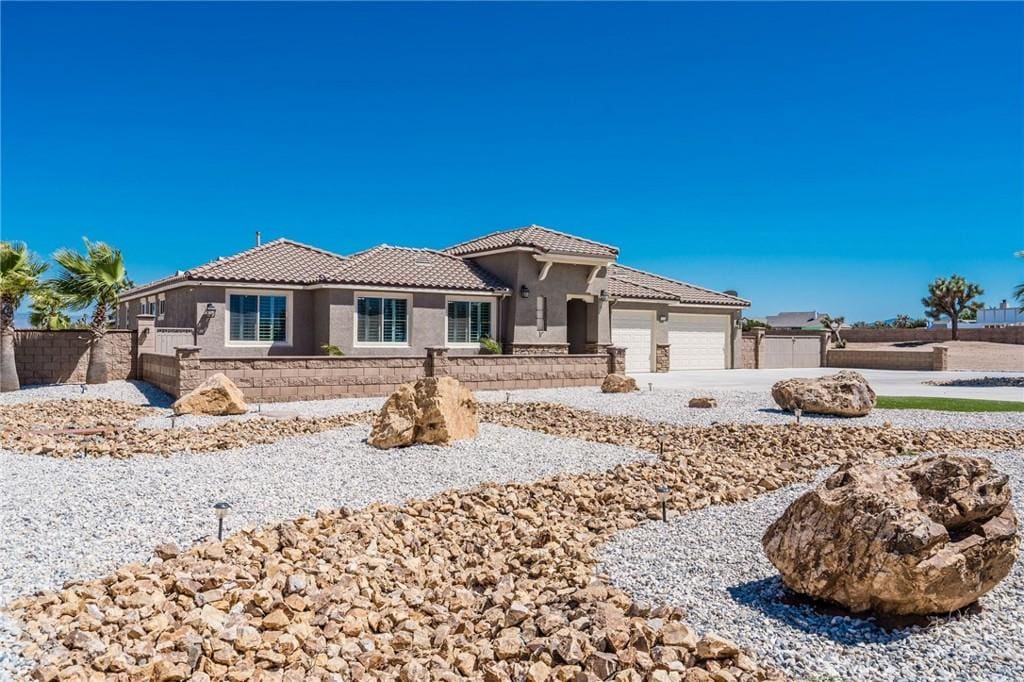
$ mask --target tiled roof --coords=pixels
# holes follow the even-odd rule
[[[325,273],[336,268],[346,261],[342,256],[308,245],[286,239],[277,239],[227,257],[221,257],[191,269],[135,288],[123,294],[120,298],[127,298],[150,289],[177,281],[221,281],[281,284],[307,284],[316,282]]]
[[[771,315],[766,317],[766,323],[772,327],[793,327],[798,328],[806,326],[821,326],[819,313],[815,311],[796,311],[794,312],[781,312],[777,315]]]
[[[678,297],[672,294],[647,287],[624,280],[609,277],[607,281],[607,291],[612,298],[653,299],[659,300],[674,301],[678,300]]]
[[[404,287],[454,289],[470,291],[484,291],[507,290],[507,285],[472,262],[435,250],[382,245],[349,257],[340,266],[325,274],[323,281],[333,283]]]
[[[533,248],[546,253],[580,256],[614,258],[618,255],[618,248],[535,225],[492,233],[445,249],[446,254],[465,255],[493,250],[520,246]]]
[[[611,264],[608,268],[609,290],[614,297],[615,287],[621,287],[619,298],[661,298],[645,294],[644,290],[653,290],[669,295],[682,303],[750,306],[749,301],[732,295],[708,289],[617,264]],[[640,287],[631,291],[629,287]]]

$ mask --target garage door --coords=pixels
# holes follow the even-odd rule
[[[652,329],[654,317],[653,311],[612,311],[612,341],[614,345],[626,348],[625,367],[627,372],[651,372],[653,359],[652,346]]]
[[[670,370],[715,369],[726,369],[726,345],[730,329],[730,317],[725,315],[686,314],[674,313],[669,315],[668,326],[668,342],[670,346]]]

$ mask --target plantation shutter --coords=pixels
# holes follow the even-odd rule
[[[230,312],[230,322],[229,339],[235,341],[253,341],[257,340],[258,310],[258,297],[254,295],[231,295],[229,300]]]

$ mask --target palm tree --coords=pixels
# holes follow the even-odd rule
[[[106,328],[109,309],[117,304],[119,293],[127,288],[126,270],[121,252],[102,242],[94,242],[84,239],[85,254],[68,249],[59,249],[53,257],[63,270],[53,282],[54,290],[66,299],[70,308],[78,310],[95,305],[90,326],[93,338],[86,374],[86,384],[106,383],[108,377]]]
[[[39,276],[47,269],[47,265],[34,254],[29,251],[26,244],[19,242],[5,242],[0,242],[0,391],[14,391],[20,388],[15,361],[13,326],[14,314],[25,295],[31,293],[39,284]]]
[[[964,318],[965,313],[969,315],[975,312],[984,305],[974,299],[984,294],[984,290],[976,283],[968,282],[961,276],[955,274],[948,278],[938,278],[928,285],[929,295],[921,300],[926,309],[926,314],[937,321],[944,315],[948,316],[950,320],[952,333],[952,340],[958,340],[959,321]]]
[[[1016,285],[1013,291],[1013,295],[1019,302],[1024,302],[1024,283]],[[1020,258],[1024,258],[1024,251],[1019,251],[1015,253],[1016,257]]]
[[[70,317],[63,311],[67,306],[67,300],[55,291],[52,286],[42,285],[31,293],[31,301],[29,323],[37,329],[50,330],[56,330],[69,329],[71,322]]]

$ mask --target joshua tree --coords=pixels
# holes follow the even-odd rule
[[[937,321],[944,315],[948,316],[950,320],[953,340],[957,340],[959,323],[964,313],[975,313],[983,304],[975,299],[984,293],[983,289],[976,283],[967,282],[963,277],[955,274],[948,278],[938,278],[928,286],[929,295],[921,300],[926,309],[926,314]]]
[[[0,242],[0,391],[12,391],[20,388],[15,362],[13,327],[14,314],[24,296],[35,290],[39,285],[39,277],[48,267],[36,255],[30,252],[24,243],[16,242]]]
[[[90,326],[93,336],[86,376],[86,384],[106,383],[108,377],[106,329],[109,309],[117,304],[119,293],[128,287],[122,252],[102,242],[91,242],[85,238],[85,254],[68,249],[60,249],[54,255],[54,259],[63,269],[53,283],[56,292],[67,299],[68,306],[73,309],[83,309],[95,304]]]
[[[844,345],[839,330],[845,322],[845,317],[841,316],[833,317],[827,314],[822,314],[819,319],[820,322],[826,330],[830,330],[832,336],[832,340],[838,345]]]
[[[50,286],[42,285],[31,293],[31,300],[29,321],[32,326],[39,329],[50,330],[69,329],[71,322],[70,317],[63,311],[67,306],[67,301]]]
[[[913,325],[913,319],[909,315],[905,314],[898,314],[893,322],[893,326],[897,328],[911,328]]]

